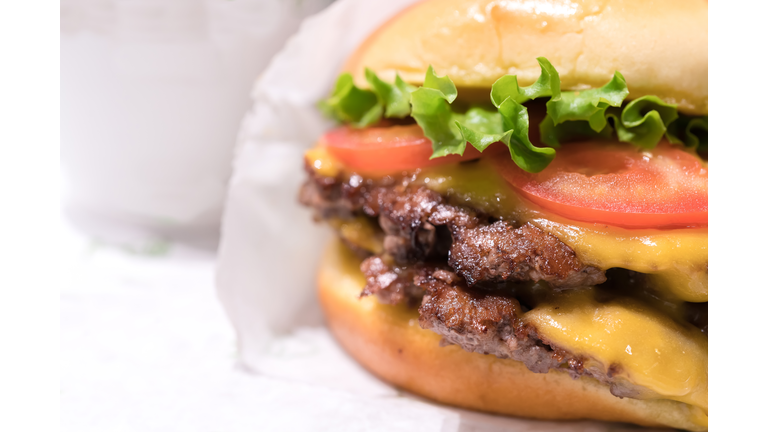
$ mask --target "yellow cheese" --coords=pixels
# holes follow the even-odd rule
[[[550,233],[572,248],[582,262],[601,269],[622,268],[652,275],[654,287],[671,297],[679,300],[693,302],[708,302],[708,228],[662,230],[654,229],[629,229],[575,221],[548,212],[520,197],[496,171],[489,161],[482,159],[471,163],[449,164],[421,170],[416,181],[435,191],[448,196],[456,203],[468,205],[493,216],[523,223],[529,222]],[[321,175],[334,177],[344,168],[322,147],[316,147],[307,152],[306,157],[310,165]]]
[[[330,155],[325,147],[321,146],[317,146],[305,152],[305,159],[318,175],[329,177],[336,177],[339,173],[341,169],[341,164]]]
[[[616,300],[606,303],[595,302],[592,291],[564,293],[524,314],[522,320],[536,327],[538,335],[548,342],[577,354],[585,355],[598,361],[605,367],[618,364],[618,376],[650,390],[644,397],[675,400],[692,405],[690,421],[706,429],[708,421],[708,381],[707,339],[697,330],[679,325],[663,315],[631,300]],[[347,248],[342,248],[340,265],[344,270],[340,277],[351,279],[349,286],[355,287],[349,294],[355,298],[366,281],[359,269],[360,261]],[[386,316],[404,320],[418,326],[415,311],[403,305],[387,306]],[[371,314],[383,306],[376,301],[368,301],[361,305]]]
[[[340,237],[361,248],[369,251],[375,254],[379,254],[383,252],[383,232],[379,229],[367,218],[361,216],[350,220],[337,218],[332,218],[328,220],[329,225],[338,230]]]
[[[649,389],[666,399],[676,400],[701,408],[706,414],[708,407],[707,338],[697,328],[678,324],[665,315],[629,298],[624,298],[602,303],[595,301],[593,290],[587,290],[567,293],[537,307],[523,316],[523,320],[536,328],[540,337],[548,342],[578,355],[587,355],[602,363],[604,367],[618,365],[618,376],[623,377],[633,383]]]
[[[695,302],[706,302],[708,298],[707,270],[708,264],[708,228],[663,230],[653,229],[628,229],[574,221],[550,213],[519,197],[488,161],[482,160],[473,163],[444,165],[423,170],[418,179],[429,188],[452,198],[455,203],[468,205],[494,216],[523,223],[529,222],[550,233],[572,248],[581,261],[601,269],[622,268],[652,275],[657,288],[680,300]]]

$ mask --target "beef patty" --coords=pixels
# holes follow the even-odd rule
[[[530,224],[519,226],[510,221],[494,220],[467,207],[450,204],[443,196],[423,186],[411,185],[409,179],[399,180],[385,178],[377,182],[354,175],[346,179],[319,176],[308,166],[309,179],[303,186],[300,193],[300,202],[314,209],[316,219],[335,218],[351,218],[361,215],[376,219],[384,234],[384,258],[400,266],[411,265],[433,260],[447,263],[471,285],[487,282],[520,281],[545,281],[556,290],[595,285],[606,281],[604,270],[582,264],[572,249],[553,236]],[[380,284],[367,286],[366,292],[386,295],[386,285]],[[395,289],[401,285],[390,285]]]
[[[500,358],[509,358],[522,362],[533,373],[547,373],[551,368],[567,372],[574,378],[589,376],[609,386],[612,394],[621,397],[637,398],[647,390],[632,384],[616,374],[620,371],[620,365],[603,365],[595,360],[575,355],[557,347],[542,339],[533,327],[519,320],[523,310],[518,300],[501,293],[473,290],[465,285],[462,278],[444,269],[424,268],[415,279],[415,284],[425,289],[426,293],[419,309],[419,322],[422,328],[431,330],[441,335],[443,344],[455,344],[467,351],[494,355]]]

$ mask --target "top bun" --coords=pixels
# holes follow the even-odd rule
[[[708,102],[707,1],[567,0],[428,0],[405,9],[370,36],[347,61],[345,70],[351,72],[358,86],[366,86],[364,70],[367,66],[386,80],[394,80],[395,72],[410,83],[421,84],[430,63],[438,75],[448,75],[459,88],[471,89],[488,88],[504,74],[516,74],[521,85],[529,85],[538,78],[541,70],[535,58],[545,56],[560,73],[562,90],[580,90],[599,87],[607,83],[615,71],[620,71],[626,79],[631,99],[647,95],[656,95],[666,102],[676,104],[681,112],[700,115],[708,113]]]

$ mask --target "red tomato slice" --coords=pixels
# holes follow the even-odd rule
[[[429,160],[433,152],[430,140],[423,135],[423,131],[417,124],[404,126],[372,127],[361,129],[345,127],[335,129],[325,134],[321,139],[321,144],[325,145],[331,154],[349,168],[363,172],[380,172],[409,170],[442,164],[476,159],[480,157],[480,152],[469,144],[463,156],[453,155]]]
[[[668,143],[660,143],[654,150],[642,151],[628,145],[585,142],[567,144],[557,150],[555,159],[544,171],[535,174],[527,173],[506,158],[495,158],[501,174],[523,196],[545,209],[571,219],[630,228],[668,228],[708,225],[708,169],[698,157]]]

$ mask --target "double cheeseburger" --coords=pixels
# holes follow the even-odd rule
[[[707,1],[431,0],[409,7],[377,30],[349,58],[329,98],[319,106],[341,124],[323,136],[306,155],[307,178],[299,199],[339,235],[326,253],[318,275],[319,295],[330,329],[347,352],[377,376],[401,388],[445,404],[502,414],[543,419],[597,419],[704,431],[708,425],[707,242],[708,171],[707,164]]]

